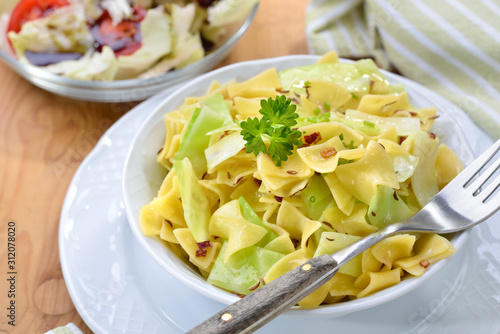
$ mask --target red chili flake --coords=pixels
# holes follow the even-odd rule
[[[427,117],[429,119],[436,119],[440,117],[439,115],[436,115]]]
[[[316,142],[321,140],[321,134],[318,132],[314,132],[309,135],[305,135],[304,138],[305,142],[309,145],[310,145]]]
[[[199,248],[199,249],[203,249],[207,248],[212,247],[212,245],[210,241],[208,240],[206,241],[205,241],[198,243],[197,244]]]
[[[274,197],[276,201],[281,203],[283,199],[283,197],[278,196],[274,196]]]
[[[300,97],[300,95],[296,92],[294,92],[294,93],[296,97]]]
[[[260,180],[255,178],[253,179],[256,184],[260,187],[262,183],[262,180]]]
[[[404,139],[405,141],[407,137],[405,136],[403,136],[399,138],[399,145],[401,145],[404,141]]]
[[[290,90],[279,90],[280,93],[285,93],[285,94],[290,92]]]
[[[235,181],[234,185],[236,185],[240,183],[242,181],[243,177],[241,176]]]
[[[370,86],[373,86],[375,83],[375,81],[371,80],[370,81]]]
[[[227,178],[230,179],[231,177],[231,175],[229,171],[227,171]]]
[[[431,133],[430,131],[429,136],[431,139],[436,139],[436,135],[432,132]]]
[[[397,192],[395,191],[394,190],[393,197],[396,201],[399,201],[399,199],[397,195]]]
[[[207,250],[205,249],[201,249],[203,250],[198,249],[195,253],[196,257],[206,257],[207,254]]]
[[[221,139],[228,135],[230,131],[228,130],[224,131],[224,134],[221,135],[220,138]]]
[[[296,104],[300,104],[300,102],[297,98],[293,97],[291,100],[295,102]]]
[[[383,144],[379,143],[378,144],[385,150],[385,146]]]
[[[330,241],[334,241],[336,239],[326,237],[326,240]]]
[[[266,283],[264,279],[265,278],[259,277],[259,279],[264,287],[265,284],[266,286]]]
[[[158,155],[163,151],[164,147],[163,147],[157,152],[157,156]]]
[[[257,289],[261,283],[260,280],[253,286],[248,288],[249,291],[253,291]]]
[[[308,238],[305,243],[305,247],[308,247],[308,244],[310,239]]]
[[[291,240],[293,244],[294,248],[298,248],[297,247],[299,243],[299,241],[297,239],[291,238]]]
[[[373,211],[371,211],[371,215],[375,217],[376,215],[377,214]]]
[[[334,147],[330,147],[326,149],[321,151],[321,154],[324,159],[327,159],[337,154],[337,152],[335,148]]]
[[[411,116],[415,116],[419,114],[415,113],[417,112],[409,111],[409,113]]]
[[[291,174],[289,175],[294,175],[298,174],[298,172],[293,170],[289,170],[285,173]]]
[[[425,268],[429,267],[430,263],[426,260],[425,259],[421,260],[419,264],[423,267]]]
[[[385,106],[388,106],[396,103],[397,101],[398,100],[385,104]]]
[[[197,257],[205,257],[207,253],[207,248],[212,247],[212,245],[210,241],[208,240],[198,243],[197,242],[198,247],[198,251],[197,249],[195,254],[196,256]]]
[[[208,172],[206,172],[202,175],[201,179],[203,180],[208,176]]]
[[[326,221],[322,221],[322,223],[326,225],[330,228],[333,229],[333,226],[329,223]]]
[[[182,199],[179,195],[179,198],[178,198],[181,203],[182,203]]]
[[[164,221],[169,224],[172,229],[173,227],[173,226],[172,222],[167,219],[164,220]]]

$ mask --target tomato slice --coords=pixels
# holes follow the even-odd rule
[[[43,17],[49,14],[58,8],[69,5],[69,2],[66,0],[21,0],[12,11],[10,19],[7,30],[8,32],[13,31],[17,33],[21,30],[22,25],[27,22],[33,20]]]
[[[113,26],[112,19],[106,11],[91,29],[91,33],[97,43],[97,49],[100,49],[104,46],[108,46],[114,51],[116,56],[129,55],[138,50],[142,45],[142,39],[140,31],[140,23],[144,18],[146,14],[146,10],[139,6],[133,6],[133,14],[131,19],[124,20]]]

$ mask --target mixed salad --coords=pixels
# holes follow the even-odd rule
[[[280,71],[270,68],[242,82],[212,83],[204,96],[188,97],[180,107],[165,114],[165,141],[157,156],[157,161],[165,168],[166,176],[155,197],[140,210],[140,228],[144,235],[160,238],[175,253],[197,268],[208,283],[240,296],[246,295],[314,257],[332,253],[385,226],[413,216],[463,169],[459,157],[430,130],[438,116],[436,107],[417,108],[412,105],[403,85],[391,84],[370,59],[347,63],[339,62],[337,54],[333,52],[322,57],[316,64],[291,68]],[[388,238],[349,261],[330,281],[297,304],[305,309],[364,297],[399,283],[406,277],[422,275],[430,265],[454,253],[455,249],[448,239],[436,234],[402,234]]]
[[[19,61],[43,68],[50,72],[64,76],[82,80],[110,81],[153,76],[186,66],[201,59],[209,52],[216,48],[219,41],[226,31],[226,26],[245,17],[258,0],[247,1],[243,0],[20,0],[10,14],[4,14],[0,20],[0,48],[6,52],[17,57]]]

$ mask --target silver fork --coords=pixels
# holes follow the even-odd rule
[[[311,260],[269,283],[229,306],[189,331],[188,333],[218,334],[225,333],[250,333],[258,329],[315,290],[334,276],[341,266],[365,250],[387,237],[398,233],[415,232],[438,233],[450,233],[460,231],[473,226],[483,221],[495,213],[500,207],[500,175],[493,176],[500,168],[500,158],[495,156],[500,150],[500,139],[463,171],[451,182],[430,202],[414,216],[401,222],[392,224],[367,236],[331,255],[322,255]]]

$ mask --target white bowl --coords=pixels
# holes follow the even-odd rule
[[[142,206],[150,202],[157,193],[165,175],[165,170],[155,161],[158,150],[164,144],[165,130],[163,115],[176,109],[183,104],[184,98],[190,96],[202,96],[211,82],[215,80],[224,83],[232,80],[243,81],[270,67],[274,67],[280,70],[314,63],[320,58],[316,56],[286,56],[282,57],[244,62],[227,66],[211,72],[191,81],[173,93],[158,106],[145,121],[133,140],[123,169],[122,186],[124,203],[129,223],[136,238],[151,257],[173,276],[191,288],[202,294],[225,304],[230,304],[236,301],[239,297],[209,284],[202,276],[194,271],[189,265],[172,253],[160,239],[144,236],[139,227],[139,213]],[[433,129],[436,134],[457,153],[466,165],[473,160],[473,155],[459,126],[448,113],[458,108],[431,91],[409,80],[387,72],[383,72],[391,83],[404,83],[412,104],[418,107],[436,106],[440,115]],[[450,257],[433,264],[422,277],[411,277],[394,286],[369,296],[355,300],[306,310],[295,308],[288,310],[295,316],[336,316],[372,307],[389,301],[405,294],[423,284],[446,266]],[[468,236],[469,230],[453,235],[450,242],[460,251]]]

